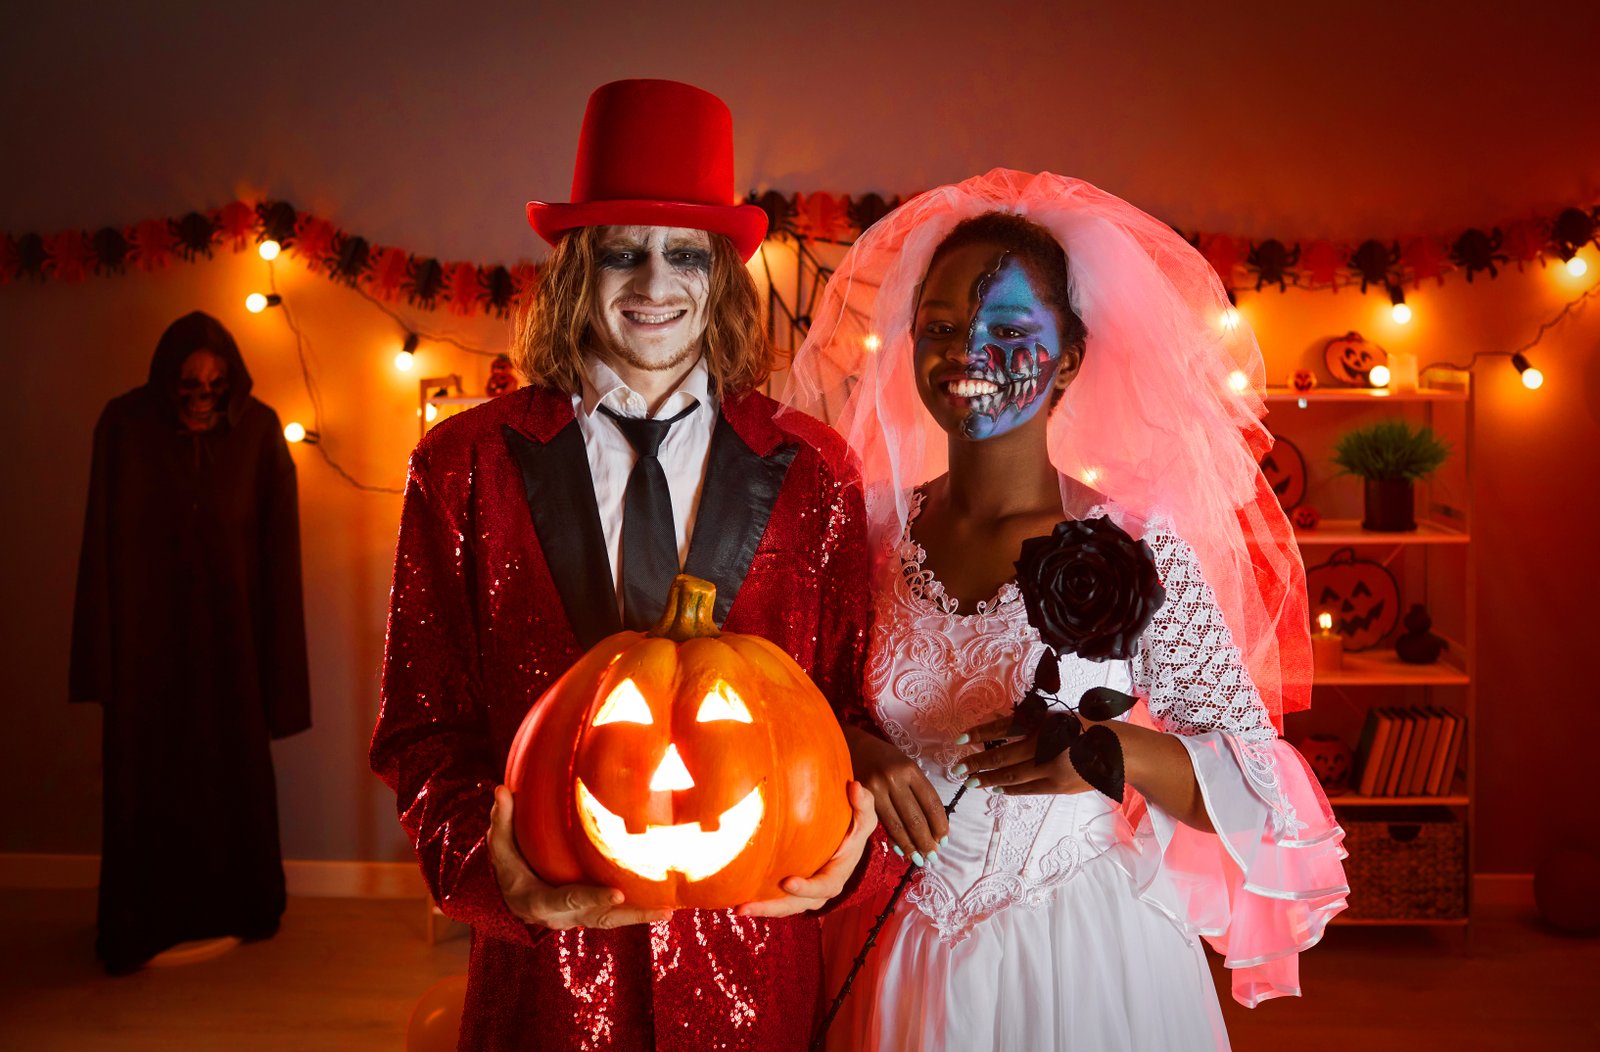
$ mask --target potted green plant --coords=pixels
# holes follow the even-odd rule
[[[1449,448],[1430,428],[1422,427],[1414,431],[1403,420],[1391,419],[1346,433],[1335,442],[1333,462],[1345,473],[1362,477],[1365,487],[1363,528],[1376,531],[1407,531],[1416,529],[1414,510],[1414,483],[1432,474],[1448,456]]]

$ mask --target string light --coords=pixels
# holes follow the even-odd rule
[[[394,361],[395,368],[403,372],[408,372],[415,367],[415,354],[420,342],[418,334],[414,332],[407,332],[402,349],[396,355]]]
[[[1518,372],[1524,386],[1530,390],[1535,390],[1541,387],[1544,381],[1544,376],[1540,370],[1532,366],[1526,356],[1519,351],[1511,355],[1511,362]]]
[[[1406,303],[1403,289],[1397,284],[1389,284],[1388,290],[1391,301],[1391,312],[1393,320],[1399,324],[1408,324],[1412,319],[1413,315],[1412,308]]]
[[[270,262],[274,260],[279,256],[281,249],[281,245],[276,240],[268,239],[261,242],[258,247],[258,252],[261,259]]]
[[[1368,374],[1369,381],[1375,388],[1386,388],[1391,380],[1391,372],[1387,365],[1380,364],[1373,367]]]
[[[248,295],[245,300],[245,307],[249,312],[258,314],[270,307],[275,307],[281,304],[281,296],[275,293],[264,294],[259,292],[255,292]]]

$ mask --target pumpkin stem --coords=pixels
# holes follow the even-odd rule
[[[667,639],[680,643],[692,638],[717,637],[720,633],[713,619],[717,588],[713,583],[687,574],[680,574],[675,577],[661,618],[648,635]]]

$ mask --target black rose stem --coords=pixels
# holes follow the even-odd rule
[[[887,903],[876,919],[852,964],[851,968],[820,1026],[810,1046],[810,1052],[823,1052],[830,1027],[850,992],[854,980],[864,965],[876,939],[908,887],[917,869],[909,864],[893,889]],[[944,814],[948,817],[968,789],[964,783],[943,807]],[[988,742],[989,747],[1000,742]]]

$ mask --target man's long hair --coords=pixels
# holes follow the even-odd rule
[[[598,250],[602,227],[581,227],[563,237],[542,267],[536,289],[520,315],[512,356],[518,368],[531,383],[572,395],[580,390],[585,354],[596,347],[591,321],[594,308]],[[773,365],[773,352],[761,319],[759,292],[729,237],[711,232],[711,263],[707,303],[708,318],[702,344],[713,391],[723,398],[755,387],[766,381]]]

